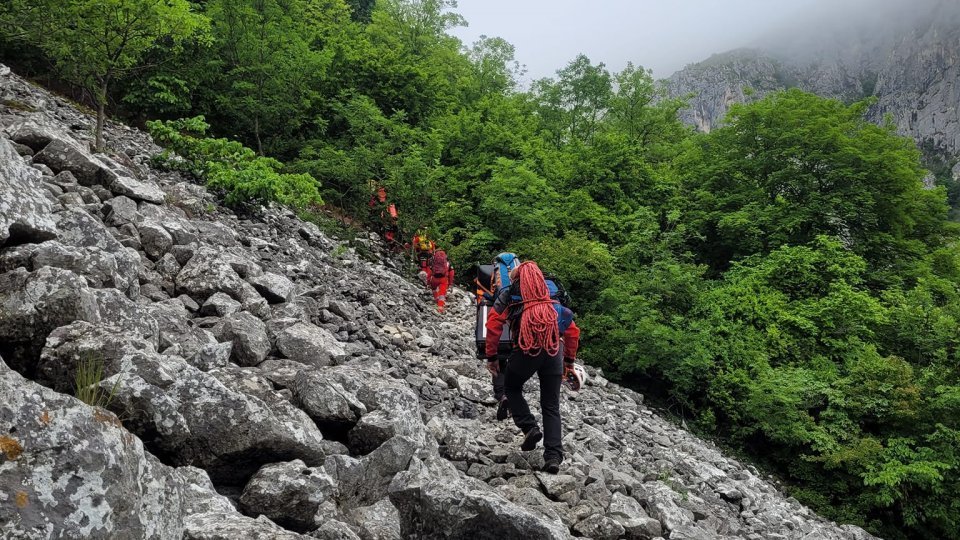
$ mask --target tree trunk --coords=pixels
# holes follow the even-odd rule
[[[105,152],[105,146],[103,136],[103,131],[105,120],[105,107],[107,98],[108,84],[108,79],[104,78],[96,96],[97,108],[97,120],[95,132],[96,141],[95,146],[97,152]]]
[[[259,116],[255,116],[255,135],[257,146],[257,153],[260,157],[264,155],[263,150],[260,134],[260,127]]]

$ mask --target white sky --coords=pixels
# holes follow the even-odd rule
[[[604,62],[611,71],[620,71],[628,61],[653,69],[655,78],[667,77],[685,65],[703,60],[715,53],[750,44],[763,35],[798,18],[806,19],[822,7],[864,0],[459,0],[457,11],[466,18],[470,27],[453,29],[452,33],[469,45],[481,35],[502,37],[516,47],[516,59],[527,68],[526,81],[552,75],[582,51],[593,63]]]

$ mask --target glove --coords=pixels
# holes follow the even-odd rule
[[[492,376],[496,377],[499,373],[500,370],[499,361],[495,358],[487,361],[486,365],[486,369],[490,372]]]
[[[563,380],[575,379],[576,377],[574,369],[575,359],[566,359],[565,357],[564,361],[563,376],[562,374]]]

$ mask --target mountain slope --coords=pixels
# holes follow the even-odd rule
[[[370,240],[361,243],[382,259],[372,262],[287,210],[265,209],[258,217],[241,219],[215,204],[212,194],[174,174],[151,169],[150,159],[159,149],[143,134],[120,125],[108,125],[109,157],[88,152],[92,120],[64,101],[29,85],[0,66],[0,355],[0,430],[0,530],[3,538],[308,538],[619,538],[871,538],[862,529],[825,522],[745,465],[657,416],[636,393],[608,382],[595,371],[589,389],[563,398],[566,458],[560,476],[539,474],[540,452],[519,452],[519,431],[508,423],[495,423],[488,378],[472,354],[473,303],[469,292],[454,290],[446,317],[435,315],[425,290],[402,277],[396,264]],[[89,407],[70,396],[78,361],[91,358],[103,362],[103,389],[117,388],[108,410]]]

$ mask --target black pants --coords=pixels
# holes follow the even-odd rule
[[[504,356],[498,356],[499,370],[497,376],[492,376],[494,395],[495,399],[499,402],[505,395],[505,388],[506,370],[509,363],[508,358]]]
[[[536,373],[540,378],[540,401],[543,418],[544,450],[544,460],[556,459],[563,460],[562,429],[560,411],[560,389],[563,369],[561,352],[551,357],[545,352],[535,356],[528,356],[516,350],[511,356],[506,372],[505,383],[505,391],[515,424],[525,433],[537,426],[537,422],[531,411],[523,395],[523,385]]]

